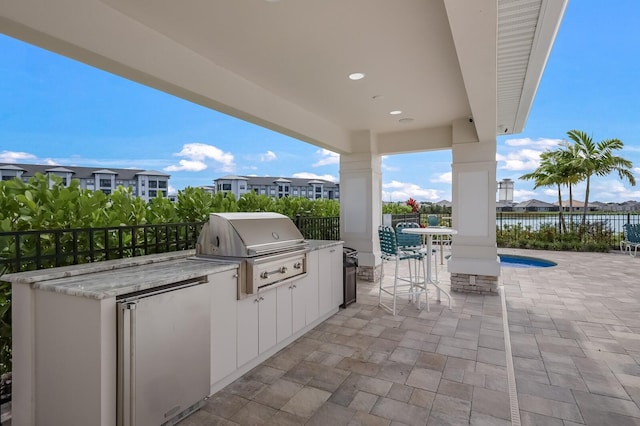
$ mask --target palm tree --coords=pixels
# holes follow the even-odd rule
[[[586,217],[588,209],[588,203],[590,188],[590,180],[593,175],[601,176],[605,176],[615,171],[621,180],[626,180],[634,187],[636,182],[632,172],[631,173],[632,162],[619,156],[614,155],[614,151],[623,148],[623,142],[618,139],[608,139],[595,143],[585,132],[577,130],[571,130],[566,134],[574,143],[571,151],[574,156],[572,167],[576,167],[577,175],[580,176],[580,181],[585,180],[586,184],[584,207],[582,222],[583,230],[586,223]]]
[[[534,190],[540,187],[557,186],[558,193],[559,215],[561,226],[561,230],[566,232],[566,225],[564,219],[562,202],[561,185],[565,183],[566,179],[563,173],[563,164],[566,164],[566,160],[563,157],[562,151],[558,150],[552,151],[547,150],[539,156],[541,160],[539,165],[533,172],[520,176],[521,179],[534,181]]]
[[[557,162],[558,170],[558,174],[562,175],[563,184],[566,185],[569,191],[569,203],[570,225],[572,231],[574,226],[573,219],[573,194],[572,189],[575,184],[579,183],[582,179],[579,168],[574,161],[576,157],[575,146],[564,140],[560,145],[562,147],[556,152],[559,157]]]

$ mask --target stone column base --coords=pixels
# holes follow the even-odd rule
[[[380,277],[381,270],[381,266],[371,267],[373,266],[359,266],[357,269],[357,278],[361,280],[371,282],[375,282],[379,281]]]
[[[498,276],[478,275],[474,275],[459,273],[451,273],[451,290],[455,292],[480,294],[487,295],[498,295]]]

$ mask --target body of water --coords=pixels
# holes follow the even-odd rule
[[[538,230],[542,224],[551,225],[557,227],[560,221],[558,214],[536,214],[536,213],[520,215],[506,212],[502,213],[497,212],[496,225],[503,230],[505,225],[514,226],[519,224],[523,227],[529,227],[533,230]],[[616,232],[622,233],[624,224],[629,223],[640,223],[640,214],[589,214],[587,217],[587,222],[592,224],[599,223]],[[571,222],[579,226],[582,222],[582,215],[576,212],[571,216],[565,213],[565,222],[569,228]]]

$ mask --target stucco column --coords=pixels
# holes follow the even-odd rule
[[[500,271],[500,263],[497,255],[495,199],[496,189],[496,139],[479,141],[473,123],[466,119],[454,121],[452,147],[453,160],[452,171],[453,178],[452,205],[452,214],[453,226],[459,233],[453,238],[452,255],[448,265],[448,270],[451,274],[451,287],[453,291],[460,291],[487,294],[497,293],[497,284]]]
[[[345,241],[345,246],[353,248],[359,252],[358,259],[359,264],[358,277],[367,280],[372,281],[377,279],[381,263],[379,246],[378,231],[382,219],[381,206],[381,187],[382,183],[381,164],[381,157],[376,152],[376,145],[375,136],[368,131],[362,131],[351,134],[352,153],[340,155],[340,219],[341,239]]]

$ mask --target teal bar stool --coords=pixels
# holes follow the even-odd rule
[[[429,306],[428,295],[426,291],[425,279],[420,277],[420,265],[423,264],[424,254],[418,251],[406,250],[399,248],[394,228],[382,225],[379,229],[379,237],[382,261],[379,285],[379,305],[388,310],[395,316],[397,309],[397,298],[401,296],[408,296],[410,301],[417,303],[419,309],[421,309],[421,295],[425,295],[427,310],[429,310]],[[393,284],[386,284],[384,281],[384,268],[385,262],[395,261],[395,268],[393,280]],[[407,261],[409,277],[399,275],[399,267],[401,261]],[[391,296],[391,304],[386,304],[383,300],[383,294],[386,296]]]

